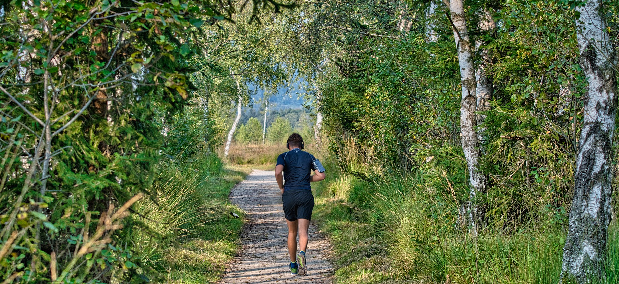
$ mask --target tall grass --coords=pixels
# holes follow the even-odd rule
[[[439,186],[449,187],[442,176],[435,173],[422,172],[399,178],[378,177],[372,180],[363,180],[338,173],[338,168],[333,161],[326,161],[328,181],[316,185],[316,217],[322,228],[331,238],[336,257],[335,283],[554,283],[558,283],[561,267],[562,250],[567,232],[562,223],[551,219],[524,225],[515,231],[488,226],[482,230],[476,239],[471,238],[459,223],[458,198],[447,190],[437,190]],[[609,229],[607,278],[605,283],[619,283],[619,226],[613,224]]]
[[[134,233],[134,251],[138,252],[138,266],[144,270],[142,275],[149,275],[155,279],[148,279],[154,282],[177,283],[214,283],[220,278],[225,268],[225,264],[231,259],[237,250],[239,233],[242,227],[242,218],[236,218],[230,213],[243,214],[239,209],[229,203],[227,198],[231,187],[245,177],[242,173],[225,170],[219,158],[213,155],[198,156],[186,161],[178,161],[170,160],[160,163],[157,168],[157,175],[149,193],[150,198],[140,204],[134,222],[138,223]]]
[[[262,169],[274,169],[278,155],[285,151],[285,145],[279,144],[232,144],[230,148],[229,154],[227,162],[233,165],[240,166],[245,166],[256,167]]]
[[[230,148],[228,157],[226,161],[228,165],[247,169],[248,168],[256,168],[266,170],[273,170],[275,166],[277,158],[280,154],[287,151],[285,143],[249,144],[239,144],[233,143]],[[307,143],[304,150],[314,154],[317,158],[321,158],[322,149],[317,148],[314,144]]]

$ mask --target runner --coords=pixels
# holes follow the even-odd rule
[[[290,258],[290,263],[289,267],[292,274],[300,274],[302,275],[306,273],[306,252],[308,241],[308,230],[314,204],[314,198],[311,191],[310,182],[316,182],[325,179],[325,170],[319,161],[312,155],[303,151],[304,145],[302,137],[296,133],[292,133],[287,140],[287,147],[289,151],[278,156],[275,171],[275,175],[277,182],[282,194],[283,207],[288,227],[288,250]],[[297,233],[299,238],[299,251],[297,255]],[[314,170],[314,175],[310,175],[312,170]]]

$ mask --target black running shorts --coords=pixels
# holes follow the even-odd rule
[[[295,221],[298,219],[304,219],[311,220],[312,211],[314,206],[314,198],[311,191],[312,190],[300,189],[298,190],[285,190],[282,196],[283,207],[286,219],[290,221]]]

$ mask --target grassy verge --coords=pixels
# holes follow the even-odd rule
[[[150,194],[150,198],[141,203],[134,217],[135,227],[133,248],[136,252],[137,272],[152,282],[159,283],[214,283],[220,278],[224,271],[226,263],[231,260],[238,248],[238,240],[243,218],[235,218],[232,214],[244,215],[239,209],[228,202],[228,196],[231,188],[245,177],[246,173],[225,169],[219,158],[213,155],[197,157],[188,161],[167,161],[160,164]]]
[[[138,254],[132,258],[137,262],[136,273],[155,283],[214,283],[220,279],[225,269],[225,265],[232,259],[238,249],[240,231],[243,225],[243,212],[228,202],[228,196],[232,187],[243,179],[254,168],[266,170],[274,168],[277,156],[282,152],[281,145],[232,145],[226,167],[216,155],[199,156],[187,161],[167,161],[160,164],[150,194],[151,198],[141,203],[134,217],[135,227],[133,249]],[[238,214],[242,218],[235,218],[232,213]]]
[[[328,159],[325,163],[329,177],[326,182],[315,184],[316,208],[316,219],[322,228],[330,237],[334,250],[336,270],[335,283],[557,283],[561,268],[562,251],[566,233],[565,228],[551,220],[522,226],[518,231],[507,232],[491,228],[484,229],[477,239],[471,239],[458,222],[458,203],[455,197],[441,192],[434,181],[441,179],[422,174],[394,179],[383,178],[367,181],[338,173],[338,166]],[[609,230],[607,278],[607,283],[619,283],[619,226],[613,224]]]

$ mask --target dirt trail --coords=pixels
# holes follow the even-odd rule
[[[287,229],[282,208],[281,196],[274,175],[273,171],[254,170],[245,180],[234,188],[230,195],[230,201],[245,211],[248,219],[241,237],[242,249],[231,265],[227,268],[226,273],[221,283],[331,283],[332,268],[325,255],[330,251],[328,243],[326,239],[317,234],[317,228],[312,224],[309,230],[309,241],[307,254],[308,270],[307,275],[299,276],[291,275],[288,269],[289,260],[286,245]]]

